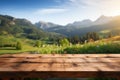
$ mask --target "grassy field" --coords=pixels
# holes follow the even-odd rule
[[[80,54],[87,53],[120,53],[120,43],[119,45],[120,42],[115,43],[117,42],[106,42],[98,41],[100,42],[95,42],[89,43],[82,45],[75,46],[66,48],[67,49],[64,49],[65,52],[70,54],[77,53],[75,54],[79,54],[82,53]]]
[[[16,48],[10,48],[12,47],[3,48],[5,47],[1,48],[0,49],[0,54],[2,54],[9,53],[7,54],[11,53],[9,54],[16,53],[29,52],[33,51],[37,51],[37,48],[27,45],[24,45],[22,50],[16,50]]]
[[[16,48],[14,47],[1,47],[0,50],[0,54],[11,53],[11,54],[14,53],[31,52],[30,53],[46,54],[53,54],[51,53],[62,54],[67,53],[71,54],[90,53],[120,53],[120,37],[116,36],[118,37],[114,37],[109,39],[105,39],[93,42],[91,42],[83,44],[78,44],[72,45],[72,44],[68,46],[60,46],[52,44],[51,45],[49,44],[43,44],[43,45],[39,47],[36,47],[34,46],[35,42],[34,41],[25,39],[24,41],[22,38],[21,42],[22,40],[22,46],[23,46],[22,50],[16,50]]]

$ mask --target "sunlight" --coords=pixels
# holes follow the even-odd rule
[[[107,2],[104,2],[104,8],[103,6],[105,13],[106,11],[106,15],[111,16],[113,16],[120,15],[120,0],[107,0]]]

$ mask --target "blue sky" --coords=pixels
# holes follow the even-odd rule
[[[84,19],[89,19],[93,20],[97,19],[100,15],[113,16],[120,15],[120,0],[0,0],[0,14],[6,15],[10,15],[15,17],[18,18],[24,18],[28,19],[33,23],[40,21],[52,22],[57,24],[61,24],[63,25],[74,22],[75,21],[80,21]]]

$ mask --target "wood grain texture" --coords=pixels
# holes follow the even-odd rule
[[[15,54],[9,55],[11,54],[8,54],[4,55],[0,55],[0,78],[5,78],[6,76],[6,80],[8,78],[44,78],[84,78],[101,77],[112,77],[119,78],[120,74],[120,54],[44,54]]]

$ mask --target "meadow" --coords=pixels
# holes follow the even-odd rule
[[[9,54],[15,53],[19,53],[28,52],[34,54],[83,54],[87,53],[91,54],[95,53],[99,54],[100,53],[120,53],[120,36],[118,36],[108,39],[104,39],[96,41],[94,41],[82,44],[73,44],[69,43],[69,45],[65,45],[51,44],[46,44],[46,43],[41,41],[39,44],[41,46],[34,46],[36,45],[36,41],[27,39],[14,39],[13,37],[9,38],[6,38],[8,39],[3,41],[6,41],[7,43],[11,43],[17,41],[15,42],[20,41],[21,41],[21,43],[22,49],[18,50],[18,49],[15,48],[17,47],[0,47],[0,54],[11,53]]]

